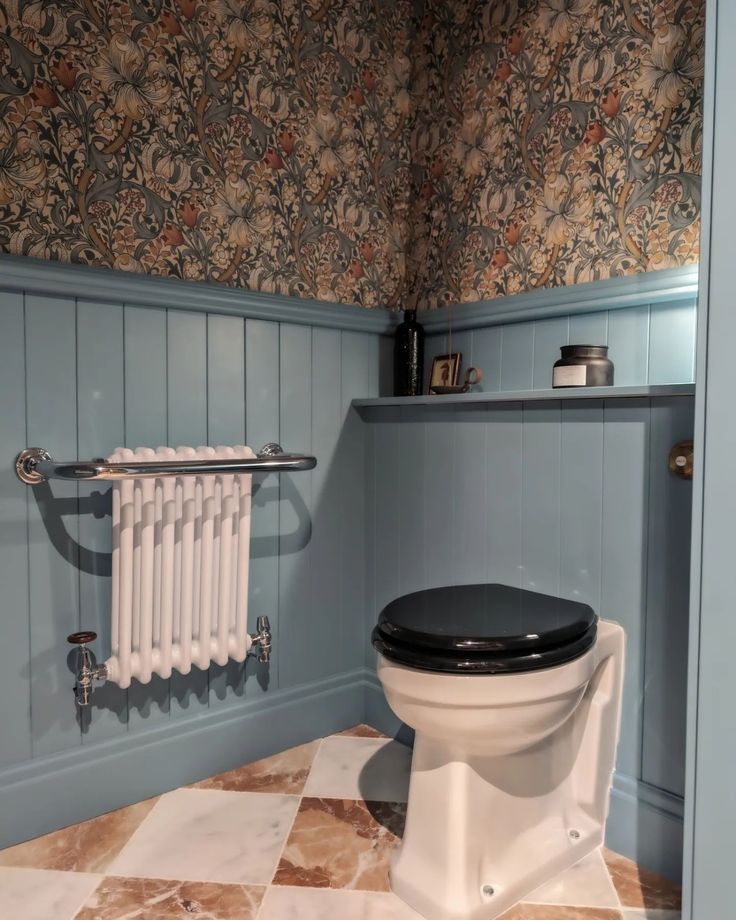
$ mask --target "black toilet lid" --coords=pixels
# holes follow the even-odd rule
[[[374,647],[387,658],[410,667],[445,672],[504,673],[542,669],[571,661],[588,651],[595,642],[597,617],[588,605],[544,594],[499,584],[474,584],[442,587],[415,592],[398,598],[387,605],[381,613],[372,637]]]

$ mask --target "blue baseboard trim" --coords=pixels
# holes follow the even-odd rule
[[[363,669],[299,687],[275,692],[257,700],[230,705],[219,709],[93,746],[85,746],[0,771],[0,848],[37,836],[162,793],[360,723],[364,720],[365,682]]]
[[[210,283],[134,274],[83,265],[62,263],[33,258],[0,254],[0,291],[21,292],[83,299],[87,301],[123,303],[129,305],[217,313],[280,322],[378,334],[391,334],[397,321],[394,313],[384,309],[371,309],[351,304],[336,304],[309,299],[257,292]]]
[[[230,705],[216,711],[204,712],[184,722],[173,722],[92,747],[82,747],[0,770],[0,848],[82,821],[360,723],[365,722],[405,743],[412,744],[412,732],[396,718],[387,705],[379,682],[370,669],[362,669],[291,689],[279,691],[257,700]],[[615,775],[606,839],[610,848],[677,882],[682,876],[683,799],[628,777]]]
[[[641,866],[651,870],[681,885],[683,864],[683,821],[684,799],[625,775],[615,774],[606,833],[606,844],[609,848],[634,860]]]
[[[606,845],[611,849],[636,861],[640,865],[680,884],[682,876],[683,820],[683,799],[643,782],[618,773],[614,777],[606,835]],[[397,719],[387,704],[380,684],[372,671],[366,669],[364,681],[365,691],[365,719],[368,724],[406,743],[411,743],[411,731]]]
[[[448,326],[448,311],[452,310],[453,331],[468,330],[490,326],[506,324],[662,303],[696,302],[698,289],[698,265],[665,270],[533,291],[486,301],[456,304],[430,311],[419,311],[418,318],[428,334],[446,333]]]

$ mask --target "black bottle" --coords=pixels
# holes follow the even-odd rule
[[[423,382],[424,350],[425,330],[416,320],[416,310],[405,310],[403,322],[396,328],[394,348],[394,396],[412,396],[421,395]]]

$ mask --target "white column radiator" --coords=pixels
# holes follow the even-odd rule
[[[174,669],[186,675],[193,665],[205,670],[213,662],[224,666],[229,658],[242,662],[253,644],[247,630],[249,556],[251,505],[251,474],[215,474],[117,480],[113,486],[112,618],[112,656],[106,661],[107,678],[125,689],[134,677],[146,684],[154,674],[167,678]],[[256,457],[249,447],[158,448],[119,449],[107,459],[111,462],[178,460],[246,459]]]

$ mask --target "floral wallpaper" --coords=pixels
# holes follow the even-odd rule
[[[413,10],[410,0],[278,0],[3,0],[0,4],[0,248],[18,254],[110,266],[117,269],[224,283],[261,290],[373,306],[397,305],[402,292],[410,183],[406,123],[410,107],[408,46]]]
[[[14,253],[375,307],[436,306],[698,261],[703,0],[492,0],[12,0],[0,0],[0,249]]]
[[[568,284],[698,262],[699,233],[704,23],[704,0],[532,0],[496,0],[489,2],[426,0],[416,39],[414,88],[417,105],[411,140],[413,182],[409,286],[426,306],[491,298],[541,287]]]

